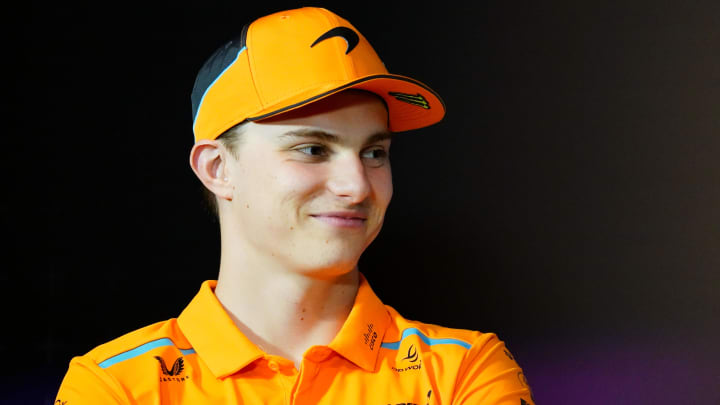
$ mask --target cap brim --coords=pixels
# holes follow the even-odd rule
[[[363,77],[330,89],[309,97],[307,91],[283,101],[281,105],[274,105],[270,111],[261,111],[252,117],[246,118],[250,121],[257,121],[281,114],[288,111],[293,110],[342,91],[350,89],[360,89],[374,93],[383,98],[388,108],[389,120],[389,131],[394,132],[401,132],[425,127],[441,121],[445,114],[445,105],[439,95],[427,86],[420,82],[404,76],[388,74],[382,74]]]

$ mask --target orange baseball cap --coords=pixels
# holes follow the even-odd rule
[[[294,109],[347,89],[359,89],[372,92],[383,98],[388,108],[390,132],[399,132],[420,128],[439,122],[445,114],[445,106],[439,95],[423,83],[408,77],[390,74],[368,41],[346,20],[326,9],[309,7],[275,13],[258,19],[244,27],[240,36],[221,47],[208,59],[198,73],[192,93],[193,129],[196,141],[203,139],[214,139],[233,126],[244,121],[258,121]]]

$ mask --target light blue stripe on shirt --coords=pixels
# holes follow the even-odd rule
[[[380,345],[383,348],[394,350],[398,350],[402,341],[406,338],[413,335],[417,336],[426,344],[431,346],[441,344],[453,344],[461,346],[468,350],[472,345],[459,339],[447,338],[430,338],[426,336],[416,328],[408,328],[403,331],[400,341],[394,342],[385,342]]]
[[[128,360],[143,354],[155,348],[167,346],[176,346],[169,338],[162,338],[144,344],[135,348],[109,358],[98,364],[100,368],[104,369],[123,361]],[[195,349],[189,348],[191,349],[178,349],[183,355],[187,355],[195,353]]]

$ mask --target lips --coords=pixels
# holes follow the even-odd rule
[[[311,216],[318,217],[335,217],[347,219],[358,219],[365,220],[367,219],[367,215],[361,212],[357,211],[340,211],[336,212],[330,212],[314,214],[311,214]]]
[[[330,212],[314,214],[310,216],[329,225],[342,228],[358,228],[363,226],[367,219],[367,215],[360,212],[349,212],[345,211],[341,212]]]

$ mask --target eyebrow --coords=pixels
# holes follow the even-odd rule
[[[331,143],[340,143],[340,139],[337,135],[331,134],[324,131],[312,129],[298,129],[300,130],[289,131],[280,135],[281,139],[288,137],[293,138],[302,138],[319,139]],[[372,135],[365,141],[365,145],[371,144],[377,142],[387,139],[392,139],[394,135],[392,132],[384,131]]]

